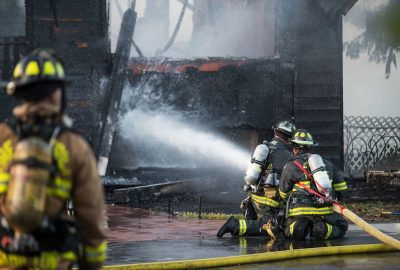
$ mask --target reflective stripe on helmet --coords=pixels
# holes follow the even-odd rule
[[[56,66],[57,72],[59,77],[60,76],[62,78],[64,78],[65,74],[64,69],[61,63],[57,63]]]
[[[40,70],[39,65],[37,61],[30,61],[26,66],[24,74],[27,76],[36,76],[40,74]]]
[[[43,70],[43,74],[49,76],[55,75],[56,73],[56,68],[52,61],[46,61],[44,64]]]
[[[17,64],[13,72],[13,77],[16,78],[22,76],[23,71],[22,68],[22,64],[20,63],[18,64]]]

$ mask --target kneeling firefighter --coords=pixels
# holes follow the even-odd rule
[[[106,238],[104,228],[104,198],[102,186],[97,172],[95,159],[89,146],[83,138],[71,130],[63,113],[65,106],[65,78],[63,65],[57,56],[50,51],[36,50],[18,62],[14,70],[12,81],[6,85],[8,94],[23,101],[13,111],[13,120],[0,124],[0,269],[69,269],[77,259],[81,269],[100,269],[106,255]],[[67,199],[72,199],[75,207],[75,217],[68,216],[65,207]]]
[[[326,239],[334,239],[343,237],[348,228],[348,222],[340,215],[332,211],[332,204],[312,194],[311,189],[332,201],[342,200],[343,192],[347,191],[347,185],[341,173],[333,164],[326,160],[322,159],[320,155],[310,153],[313,146],[315,146],[312,135],[306,130],[297,130],[294,135],[292,141],[292,147],[293,157],[291,161],[287,163],[283,170],[279,187],[279,194],[286,203],[286,216],[287,216],[284,233],[286,237],[295,240],[304,240],[308,234],[319,240]]]
[[[245,219],[237,219],[231,216],[216,234],[220,237],[229,232],[234,236],[270,236],[274,238],[279,231],[279,223],[281,220],[279,215],[280,209],[280,205],[278,188],[280,175],[284,166],[291,158],[290,145],[290,139],[295,128],[294,124],[289,121],[281,121],[274,130],[274,138],[270,142],[266,141],[256,147],[251,159],[251,163],[247,169],[244,179],[246,184],[243,189],[250,194],[242,203]]]

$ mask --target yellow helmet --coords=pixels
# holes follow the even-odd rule
[[[307,130],[303,129],[300,129],[295,131],[291,141],[294,146],[301,147],[307,147],[314,146],[317,144],[315,144],[312,136]]]
[[[41,49],[37,49],[19,61],[13,71],[13,76],[12,81],[8,82],[6,86],[7,94],[11,96],[24,97],[24,94],[36,94],[41,95],[41,93],[27,93],[29,89],[39,92],[41,87],[31,87],[37,84],[47,83],[45,84],[54,83],[63,85],[67,82],[65,78],[64,66],[61,61],[53,52]]]

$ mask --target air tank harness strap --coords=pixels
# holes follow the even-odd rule
[[[342,214],[343,212],[343,210],[347,208],[341,205],[336,201],[334,201],[331,199],[329,199],[308,187],[300,182],[297,182],[298,185],[309,192],[310,193],[319,197],[323,199],[324,201],[335,204],[336,206],[340,208],[341,212]],[[295,161],[293,161],[297,167],[305,173],[310,179],[311,180],[313,180],[313,178],[311,174],[304,168],[303,168],[299,162]],[[315,181],[314,181],[314,182],[318,183]]]
[[[294,164],[308,177],[310,181],[312,180],[318,187],[318,189],[323,191],[324,193],[328,194],[329,192],[323,187],[317,182],[319,181],[315,181],[313,177],[299,162],[295,160],[293,160]],[[300,182],[296,184],[298,184],[303,187]],[[318,192],[317,194],[319,194]]]

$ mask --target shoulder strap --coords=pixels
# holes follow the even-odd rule
[[[314,179],[313,178],[313,176],[301,165],[298,161],[294,160],[293,159],[294,164],[304,173],[305,173],[310,180]]]
[[[313,177],[299,162],[295,160],[293,160],[293,161],[297,167],[305,173],[309,179],[313,181],[318,187],[318,189],[322,190],[322,191],[327,193],[326,189],[320,185],[317,181],[315,181]]]

